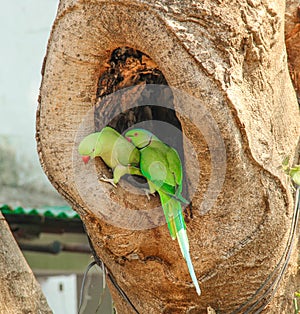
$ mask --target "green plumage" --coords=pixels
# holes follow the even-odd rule
[[[101,157],[108,167],[110,167],[113,171],[113,179],[102,178],[103,181],[109,182],[115,186],[123,175],[127,174],[142,175],[139,168],[140,157],[140,153],[136,147],[125,139],[124,137],[111,127],[104,127],[101,131],[90,134],[81,141],[78,148],[79,154],[82,155],[85,162],[96,157]]]
[[[293,181],[294,181],[296,185],[300,186],[300,165],[295,165],[294,167],[290,168],[290,173],[289,173]]]
[[[127,132],[125,135],[140,151],[140,169],[142,174],[147,178],[151,193],[158,192],[170,234],[173,240],[177,238],[182,253],[185,259],[193,282],[197,292],[200,296],[201,292],[194,270],[189,253],[189,246],[185,223],[182,211],[181,203],[188,203],[182,196],[182,179],[183,177],[181,161],[179,156],[176,150],[162,142],[158,138],[148,131],[141,129],[134,129]]]
[[[290,176],[290,177],[294,183],[298,186],[300,186],[300,165],[295,165],[291,167],[290,168],[289,163],[290,157],[289,156],[285,158],[282,163],[282,167],[285,173]]]

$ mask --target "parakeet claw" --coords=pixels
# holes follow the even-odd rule
[[[148,200],[149,202],[150,200],[150,195],[154,196],[155,192],[153,193],[148,189],[143,189],[143,191],[144,191],[146,196]]]
[[[107,175],[103,175],[100,179],[102,181],[107,182],[111,184],[116,188],[117,188],[117,186],[114,182],[114,179],[110,179],[105,176]]]

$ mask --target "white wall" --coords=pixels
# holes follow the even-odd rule
[[[46,278],[40,279],[39,280],[43,292],[47,299],[47,301],[54,314],[77,314],[77,289],[76,274],[71,275],[63,276],[50,276]]]

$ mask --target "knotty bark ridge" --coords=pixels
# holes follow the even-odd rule
[[[140,313],[205,313],[208,305],[220,313],[245,313],[247,309],[239,310],[246,302],[248,310],[255,300],[250,300],[278,265],[287,245],[293,214],[292,193],[287,180],[279,166],[286,155],[294,156],[299,136],[299,111],[288,71],[284,39],[284,3],[280,1],[208,1],[196,3],[192,1],[89,1],[61,0],[53,27],[44,64],[37,119],[37,133],[38,149],[42,165],[51,182],[81,216],[96,252],[120,286]],[[105,72],[113,51],[120,47],[131,47],[149,56],[163,74],[168,84],[200,100],[210,113],[220,129],[226,148],[227,164],[225,180],[222,190],[212,209],[203,216],[199,211],[211,172],[207,162],[207,146],[197,127],[182,115],[178,115],[184,135],[191,141],[201,165],[201,178],[192,201],[194,217],[187,224],[192,260],[203,291],[201,298],[196,295],[177,244],[170,239],[166,226],[144,230],[130,230],[111,225],[91,211],[79,190],[75,179],[74,143],[83,118],[96,104],[99,77]],[[294,248],[289,266],[272,302],[263,312],[268,313],[289,313],[294,291],[292,279],[296,271],[296,252]],[[130,210],[149,209],[159,202],[156,196],[148,203],[142,195],[134,196],[99,182],[108,197],[99,197],[98,203],[99,209],[113,208],[113,200],[127,205]],[[119,313],[131,313],[131,309],[115,290],[112,290],[114,302]],[[98,168],[107,174],[107,168],[100,162]],[[175,111],[180,111],[180,105],[174,103]],[[192,115],[200,114],[194,108]],[[88,179],[82,178],[82,186]],[[190,153],[185,149],[185,158]]]

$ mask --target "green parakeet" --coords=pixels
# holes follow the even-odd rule
[[[287,175],[289,175],[293,181],[297,186],[300,186],[300,165],[295,165],[291,167],[289,165],[289,157],[287,157],[283,160],[282,165],[283,169]]]
[[[97,157],[101,157],[105,164],[113,170],[113,178],[109,179],[104,176],[101,180],[108,182],[115,186],[123,175],[128,174],[143,176],[142,175],[139,168],[140,156],[140,152],[134,145],[127,141],[124,137],[111,127],[104,127],[101,131],[90,134],[81,141],[78,148],[79,154],[82,155],[82,160],[86,163],[91,159]]]
[[[295,183],[296,185],[300,186],[300,165],[295,165],[295,166],[290,168],[290,175],[292,179]]]
[[[182,188],[182,166],[180,158],[176,150],[161,141],[149,131],[142,129],[133,129],[126,132],[125,137],[139,149],[140,153],[140,167],[141,173],[145,176],[148,181],[150,192],[158,192],[170,234],[173,240],[177,238],[182,254],[186,261],[191,278],[199,296],[201,292],[195,273],[189,251],[189,244],[181,204],[188,202],[181,196]]]

